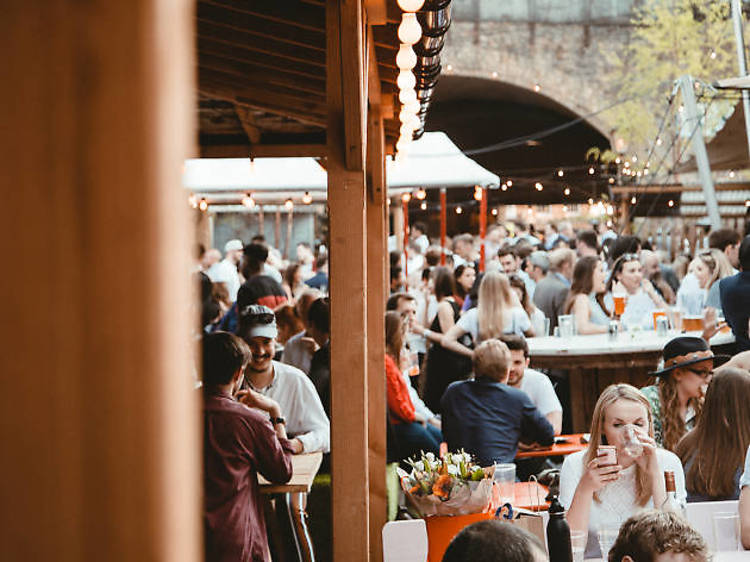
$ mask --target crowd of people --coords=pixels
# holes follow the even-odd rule
[[[467,233],[454,236],[449,249],[430,244],[425,225],[415,223],[403,250],[390,253],[390,293],[385,312],[385,378],[387,394],[388,459],[399,463],[421,451],[438,454],[443,441],[450,450],[465,449],[483,466],[513,462],[519,450],[551,445],[570,412],[555,375],[530,368],[528,338],[561,333],[560,316],[571,315],[574,334],[602,334],[612,329],[642,331],[655,329],[652,312],[663,309],[671,320],[700,315],[703,333],[674,338],[663,349],[663,367],[654,374],[654,384],[641,389],[620,383],[604,389],[594,410],[589,447],[566,458],[560,470],[560,500],[566,508],[571,529],[590,530],[605,524],[620,524],[647,507],[659,507],[665,500],[663,471],[674,471],[679,496],[692,501],[738,498],[742,490],[743,539],[750,548],[750,354],[750,240],[727,228],[710,233],[707,249],[671,261],[638,237],[618,235],[605,226],[576,231],[566,222],[536,235],[521,225],[496,224],[488,229],[480,261],[481,241]],[[206,545],[212,560],[269,559],[262,513],[258,507],[257,472],[271,481],[289,480],[289,454],[330,450],[330,362],[327,254],[304,244],[297,245],[297,261],[287,263],[258,236],[247,245],[236,239],[226,243],[223,260],[217,250],[199,251],[196,267],[201,287],[205,421]],[[735,336],[734,358],[715,356],[707,342],[727,323]],[[598,445],[617,446],[617,463],[605,466],[599,462]],[[623,441],[625,427],[636,437],[637,453]],[[532,474],[541,467],[533,464],[522,469]],[[590,534],[590,554],[598,549]]]

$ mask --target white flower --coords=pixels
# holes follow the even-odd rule
[[[425,469],[424,463],[421,461],[417,461],[414,466],[414,468],[418,471],[423,472]]]
[[[436,460],[429,463],[432,470],[437,470],[440,466],[440,462]]]
[[[464,452],[463,455],[463,459],[465,463],[467,463],[471,462],[471,455],[468,453]]]
[[[452,476],[457,476],[459,472],[458,466],[451,464],[447,466],[448,473]]]
[[[425,458],[429,461],[431,462],[435,460],[435,457],[433,453],[432,452],[428,452],[425,454]]]

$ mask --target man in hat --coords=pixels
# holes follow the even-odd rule
[[[727,355],[714,355],[706,339],[690,336],[681,336],[673,339],[666,344],[663,350],[663,364],[661,369],[651,374],[658,378],[658,383],[641,389],[651,405],[653,415],[654,437],[658,445],[671,450],[678,439],[664,433],[665,418],[677,416],[684,421],[686,431],[694,427],[696,419],[695,402],[705,394],[705,389],[712,379],[714,367],[728,359]],[[666,404],[662,402],[665,393],[671,386],[676,389],[679,411],[665,411]]]
[[[245,371],[245,381],[244,388],[255,391],[276,401],[287,417],[284,421],[294,453],[322,451],[330,452],[330,424],[314,385],[308,377],[299,369],[273,360],[276,349],[276,338],[278,334],[274,313],[270,308],[262,305],[250,305],[240,310],[240,319],[237,334],[249,345],[252,355]],[[245,396],[240,393],[243,402]]]
[[[238,269],[238,265],[243,257],[243,243],[237,239],[229,240],[225,245],[225,256],[223,260],[211,266],[206,273],[213,283],[220,282],[226,283],[225,284],[232,302],[236,301],[238,291],[240,287],[240,279]]]

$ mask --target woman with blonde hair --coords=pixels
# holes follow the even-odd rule
[[[685,467],[688,501],[705,501],[736,500],[739,496],[739,482],[743,471],[745,455],[750,443],[750,371],[726,366],[717,372],[708,388],[702,414],[695,428],[684,436],[675,448]]]
[[[518,298],[512,290],[507,275],[496,272],[489,272],[484,275],[479,287],[477,307],[466,311],[454,326],[443,336],[442,343],[443,347],[465,356],[471,357],[473,353],[472,349],[457,341],[468,333],[471,337],[475,346],[488,339],[497,338],[504,334],[512,334],[533,336],[530,319],[521,306]]]
[[[657,447],[653,437],[651,409],[645,396],[633,386],[626,384],[615,384],[606,388],[599,397],[592,416],[591,435],[588,447],[565,458],[560,475],[560,500],[567,510],[567,520],[572,530],[588,532],[587,556],[598,556],[597,529],[618,527],[631,516],[644,508],[659,507],[664,503],[666,496],[663,472],[667,470],[674,471],[678,496],[685,499],[684,474],[679,458],[673,453]],[[600,450],[600,446],[609,446],[615,449]]]

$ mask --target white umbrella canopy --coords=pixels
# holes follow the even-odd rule
[[[183,181],[184,187],[198,195],[218,197],[219,193],[227,194],[252,192],[256,195],[281,198],[289,197],[289,192],[316,194],[316,201],[320,196],[318,192],[325,192],[327,188],[327,172],[314,158],[256,158],[251,162],[249,158],[210,158],[186,160]],[[389,159],[387,163],[387,186],[397,192],[407,188],[442,188],[479,186],[492,188],[500,186],[500,179],[463,154],[444,132],[424,133],[421,139],[412,143],[410,153],[404,158],[395,160]]]

